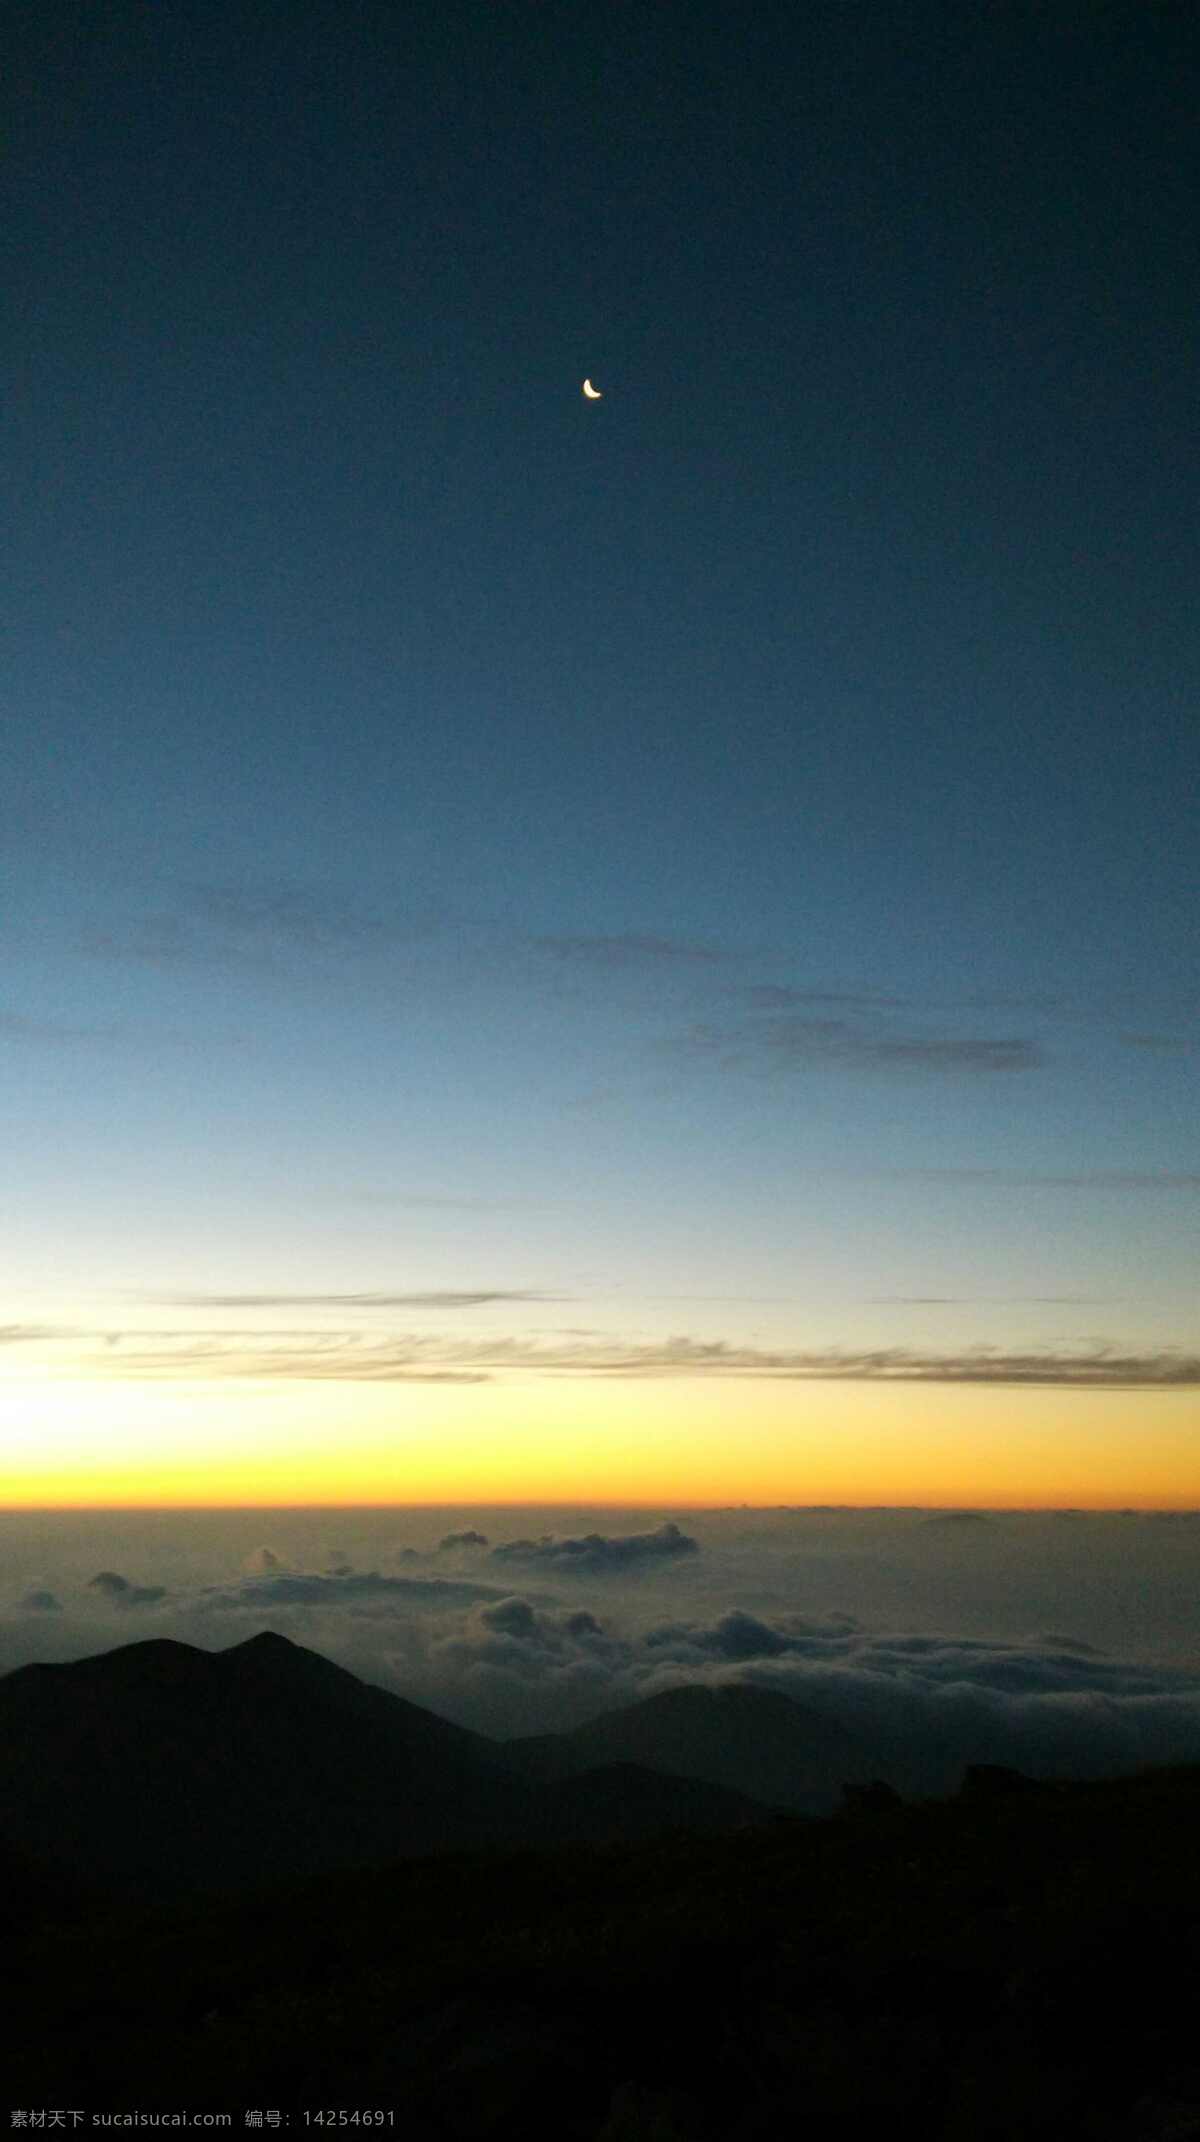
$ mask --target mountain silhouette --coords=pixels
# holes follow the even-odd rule
[[[826,1813],[838,1804],[843,1784],[868,1779],[879,1766],[864,1742],[846,1727],[773,1690],[742,1683],[687,1685],[657,1693],[564,1733],[522,1737],[504,1745],[513,1767],[532,1780],[566,1780],[602,1764],[635,1764],[667,1776],[705,1781],[769,1806],[804,1813]]]
[[[530,1780],[508,1762],[502,1747],[269,1632],[216,1654],[170,1640],[148,1640],[69,1664],[25,1666],[0,1680],[0,1842],[9,1853],[151,1894],[160,1887],[218,1889],[453,1850],[644,1837],[673,1827],[710,1830],[741,1826],[761,1812],[721,1781],[679,1784],[598,1755],[595,1765],[573,1765],[565,1782]],[[577,1774],[583,1766],[599,1774],[582,1786]]]

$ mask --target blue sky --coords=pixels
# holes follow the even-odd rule
[[[6,913],[0,1064],[8,1121],[12,1323],[45,1325],[53,1364],[71,1359],[68,1331],[213,1321],[204,1298],[288,1296],[301,1323],[345,1324],[343,1295],[491,1293],[498,1301],[426,1311],[422,1331],[593,1329],[636,1346],[678,1335],[737,1346],[1026,1352],[1113,1348],[1153,1361],[1196,1354],[1195,573],[1195,25],[1145,7],[950,17],[942,8],[548,10],[131,6],[29,16],[17,37],[10,257],[11,494],[6,535]]]

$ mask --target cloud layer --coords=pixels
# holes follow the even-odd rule
[[[0,1668],[31,1658],[76,1656],[155,1633],[218,1648],[271,1627],[447,1717],[498,1736],[559,1730],[670,1689],[744,1682],[793,1698],[831,1737],[849,1731],[869,1753],[874,1770],[910,1792],[952,1790],[965,1763],[999,1762],[1044,1775],[1089,1775],[1161,1761],[1200,1760],[1200,1660],[1183,1644],[1173,1661],[1117,1655],[1095,1641],[1087,1603],[1124,1568],[1138,1600],[1158,1581],[1170,1628],[1180,1571],[1194,1567],[1195,1518],[1101,1520],[1077,1515],[1071,1525],[980,1512],[933,1524],[920,1512],[850,1516],[777,1512],[646,1526],[499,1538],[465,1524],[364,1568],[333,1547],[305,1566],[281,1537],[230,1557],[226,1575],[151,1582],[162,1570],[104,1568],[75,1582],[50,1565],[0,1605]],[[1025,1599],[1052,1633],[1012,1634],[1012,1598]],[[978,1602],[991,1597],[1004,1634],[979,1626]],[[966,1606],[976,1608],[976,1627],[954,1626]],[[923,1622],[903,1605],[925,1599]],[[1061,1634],[1066,1615],[1084,1627]]]

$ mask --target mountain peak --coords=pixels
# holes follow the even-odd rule
[[[364,1685],[357,1676],[324,1655],[292,1640],[274,1630],[264,1630],[211,1656],[224,1676],[247,1677],[285,1690],[317,1684],[328,1690],[338,1685],[343,1692],[362,1692]]]

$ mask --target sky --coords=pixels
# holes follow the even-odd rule
[[[1200,1503],[1195,797],[1198,792],[1195,377],[1197,21],[1167,5],[625,7],[65,4],[23,12],[9,69],[0,1068],[5,1129],[0,1503],[7,1507],[790,1502],[1186,1507]]]

